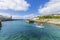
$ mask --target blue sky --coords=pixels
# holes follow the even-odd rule
[[[37,12],[39,7],[40,7],[41,4],[42,6],[47,2],[50,0],[24,0],[26,1],[31,5],[27,11],[22,11],[18,10],[14,11],[16,10],[0,10],[0,12],[6,13],[4,12],[12,14],[10,13],[15,14],[16,14],[24,15],[33,13],[38,14]],[[20,13],[21,13],[22,14],[20,14]]]
[[[20,17],[20,18],[22,17],[22,18],[25,18],[25,16],[28,17],[27,15],[29,15],[29,16],[32,15],[33,17],[34,15],[41,15],[41,14],[44,14],[44,12],[48,14],[50,12],[51,13],[51,8],[49,6],[50,6],[51,3],[51,6],[52,6],[52,4],[56,3],[57,1],[59,1],[59,0],[14,0],[12,1],[12,0],[9,0],[9,1],[8,0],[0,0],[0,4],[1,6],[0,6],[0,13],[4,14],[5,13],[5,14],[15,15],[14,17],[17,15],[17,17]],[[47,10],[49,11],[47,12]],[[56,9],[57,9],[57,6]],[[40,7],[42,7],[40,8]],[[4,1],[4,2],[3,2]],[[48,7],[49,7],[49,8]],[[53,8],[53,7],[52,7]],[[48,8],[48,9],[47,9]],[[55,8],[54,9],[55,9]],[[49,10],[48,9],[49,9]],[[53,10],[53,9],[52,10]],[[53,12],[54,13],[54,12]],[[24,17],[23,16],[24,16]]]

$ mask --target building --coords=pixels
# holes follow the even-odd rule
[[[36,17],[31,20],[39,20],[39,17]]]
[[[0,20],[11,20],[12,18],[12,16],[8,16],[10,17],[6,16],[0,15]]]

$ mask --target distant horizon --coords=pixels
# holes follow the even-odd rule
[[[38,16],[44,16],[44,15],[37,15],[37,16],[34,16],[30,18],[28,17],[28,18],[24,18],[25,16],[23,18],[18,18],[19,17],[18,15],[0,14],[1,15],[5,17],[6,16],[6,17],[11,17],[12,16],[12,19],[31,19]],[[53,15],[53,14],[46,14],[46,15]],[[14,18],[14,17],[17,17],[17,18]],[[54,14],[55,15],[55,14]],[[57,15],[57,14],[56,15]],[[21,16],[20,16],[21,17]]]

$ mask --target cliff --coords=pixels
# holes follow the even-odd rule
[[[52,15],[48,15],[38,16],[32,19],[33,20],[36,22],[43,22],[55,24],[60,24],[60,14],[50,14]]]

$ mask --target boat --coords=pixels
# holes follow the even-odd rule
[[[44,28],[43,24],[36,24],[36,27],[40,28]]]

